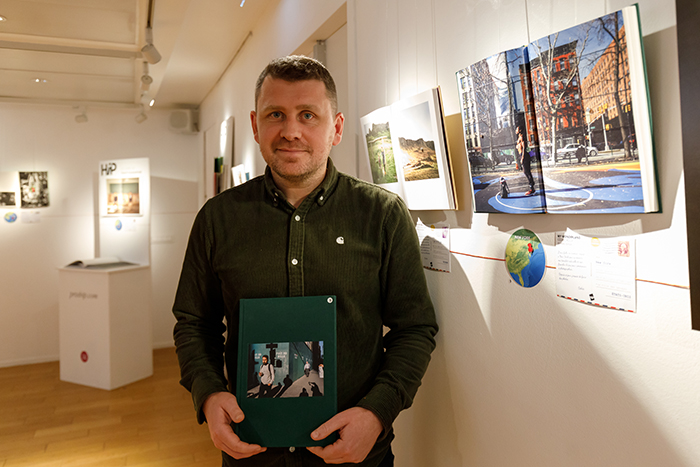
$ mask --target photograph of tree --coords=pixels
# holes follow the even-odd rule
[[[366,142],[366,153],[374,183],[400,195],[411,210],[433,210],[456,209],[456,203],[444,125],[440,92],[439,88],[434,88],[378,109],[361,118],[361,124]]]
[[[390,113],[384,108],[378,111],[368,119],[363,127],[368,153],[373,182],[376,184],[384,184],[397,183],[398,180],[391,137],[390,123],[388,121]]]
[[[463,123],[472,180],[474,211],[481,212],[531,213],[625,213],[656,212],[659,207],[651,129],[651,120],[637,7],[633,6],[534,41],[526,47],[499,53],[456,73],[460,88]],[[519,158],[521,146],[526,157]],[[523,141],[518,145],[519,131]]]

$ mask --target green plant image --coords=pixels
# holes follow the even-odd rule
[[[398,180],[396,170],[390,131],[388,123],[377,124],[375,122],[366,134],[366,138],[373,181],[376,184],[396,183]]]

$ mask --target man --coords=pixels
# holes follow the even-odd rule
[[[526,146],[523,138],[521,126],[516,126],[516,135],[517,139],[516,144],[516,153],[524,174],[528,181],[529,189],[525,194],[525,196],[529,196],[535,194],[535,182],[531,172],[531,159],[529,154],[526,150]],[[516,161],[516,166],[518,165]]]
[[[337,109],[335,82],[322,64],[309,58],[292,56],[272,61],[258,77],[255,94],[255,111],[251,112],[252,130],[268,167],[263,175],[229,190],[208,201],[197,216],[192,229],[173,310],[177,320],[174,336],[182,373],[181,384],[191,391],[199,422],[207,421],[214,444],[223,451],[224,466],[319,466],[352,462],[367,467],[394,465],[390,445],[393,438],[392,424],[400,411],[410,406],[430,359],[437,327],[422,268],[417,237],[410,215],[399,197],[378,187],[338,172],[329,158],[330,150],[342,140],[344,117]],[[339,439],[329,446],[303,449],[267,448],[242,442],[232,430],[231,423],[239,423],[245,416],[228,388],[236,386],[224,378],[224,358],[229,379],[237,375],[237,354],[238,311],[239,299],[293,296],[314,296],[327,294],[337,295],[337,397],[339,413],[316,429],[310,437],[318,441],[337,431]],[[229,338],[224,346],[222,318],[226,318]]]
[[[274,370],[272,366],[268,361],[268,357],[265,355],[263,355],[259,373],[260,380],[260,384],[258,394],[258,398],[271,397],[270,393],[274,379]]]

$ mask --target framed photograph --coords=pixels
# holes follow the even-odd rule
[[[107,215],[121,215],[128,214],[137,215],[141,214],[139,192],[139,178],[116,178],[112,179],[106,179],[107,206]]]
[[[49,207],[48,177],[48,172],[19,172],[19,176],[21,199],[21,208],[32,208]]]

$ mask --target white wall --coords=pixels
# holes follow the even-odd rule
[[[663,213],[644,215],[532,215],[524,216],[472,214],[459,117],[459,102],[454,72],[483,58],[626,6],[626,1],[565,0],[490,1],[436,0],[357,0],[349,3],[350,50],[357,50],[350,68],[356,79],[357,117],[409,94],[438,84],[442,87],[453,153],[460,155],[455,167],[462,210],[455,212],[416,212],[426,222],[448,221],[453,228],[453,271],[449,274],[426,271],[442,329],[434,358],[413,409],[398,417],[396,449],[400,466],[690,466],[700,465],[700,399],[696,396],[700,380],[700,333],[691,330],[688,285],[675,26],[675,12],[673,0],[640,0],[658,157]],[[554,232],[570,228],[599,235],[637,235],[637,313],[629,314],[570,302],[555,296],[555,272],[550,269],[541,285],[527,291],[511,282],[502,263],[473,256],[503,258],[508,235],[521,226],[531,229],[547,242],[547,264],[555,267]]]
[[[0,220],[0,323],[0,366],[5,366],[58,359],[58,269],[75,260],[95,257],[97,214],[97,180],[100,161],[136,157],[150,157],[152,201],[151,242],[153,341],[156,347],[172,345],[172,303],[189,230],[197,208],[197,170],[202,146],[198,136],[174,134],[168,131],[168,112],[150,111],[148,120],[141,124],[134,122],[135,110],[88,109],[89,122],[80,124],[74,121],[76,112],[69,107],[4,104],[0,105],[0,171],[48,171],[50,207],[39,209],[41,222],[37,224],[11,223]],[[0,209],[0,216],[9,211],[20,213],[19,209]]]
[[[472,214],[455,76],[457,70],[490,55],[624,7],[627,0],[347,0],[348,101],[345,116],[355,126],[343,138],[354,138],[360,115],[437,84],[442,87],[461,207],[457,212],[415,212],[426,222],[448,221],[452,226],[452,273],[426,272],[441,327],[437,349],[414,406],[397,419],[396,463],[402,467],[521,466],[700,466],[700,398],[696,397],[700,381],[700,333],[691,330],[688,286],[674,0],[640,0],[655,132],[663,213],[642,215],[496,215]],[[551,268],[540,285],[527,291],[511,282],[502,262],[482,259],[475,256],[503,258],[508,235],[521,226],[534,230],[546,243],[547,265],[555,267],[554,233],[569,228],[597,235],[635,235],[637,239],[637,312],[633,314],[591,307],[555,297],[555,272]],[[214,125],[233,113],[236,117],[236,150],[257,161],[259,174],[263,167],[248,126],[254,80],[269,59],[293,51],[340,3],[280,1],[271,4],[266,21],[254,29],[253,36],[218,87],[202,106],[204,121]],[[370,177],[366,162],[347,152],[337,163],[347,168],[357,164],[361,177]]]

